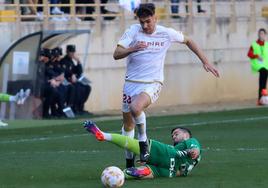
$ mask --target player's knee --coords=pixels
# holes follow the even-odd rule
[[[124,131],[128,131],[127,132],[131,131],[135,128],[135,124],[133,123],[124,123],[123,126]]]
[[[143,110],[140,106],[136,105],[131,105],[130,108],[132,115],[135,117],[139,116]]]

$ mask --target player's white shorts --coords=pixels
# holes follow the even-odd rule
[[[151,99],[151,103],[153,103],[158,99],[160,92],[162,88],[162,84],[158,82],[148,83],[143,83],[126,81],[124,85],[123,91],[122,110],[124,112],[130,112],[130,108],[129,106],[134,97],[138,95],[143,92],[149,95],[150,99]]]

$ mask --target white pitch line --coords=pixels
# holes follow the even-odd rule
[[[260,116],[258,117],[243,118],[237,119],[231,119],[212,121],[195,122],[189,123],[185,123],[172,125],[166,126],[156,127],[152,127],[146,130],[166,129],[169,128],[174,128],[178,126],[185,127],[190,127],[206,125],[217,124],[226,124],[231,123],[244,122],[260,120],[264,120],[268,119],[268,116]],[[88,134],[78,134],[74,135],[68,135],[56,137],[47,137],[49,136],[38,138],[21,139],[13,140],[1,141],[0,144],[19,143],[27,142],[42,141],[53,140],[69,138],[85,136],[88,136]],[[121,132],[119,131],[112,131],[115,132]]]
[[[15,151],[4,153],[5,155],[9,154],[14,155],[21,154],[19,155],[26,154],[66,154],[64,153],[73,154],[83,154],[87,153],[91,154],[95,154],[103,152],[105,150],[99,151],[101,150],[90,150],[92,151],[84,150],[61,150],[59,151],[41,151],[25,152],[26,151],[19,152]],[[108,152],[107,150],[106,152]],[[110,150],[109,152],[111,152]]]
[[[43,137],[33,138],[19,139],[15,140],[1,141],[0,144],[13,143],[19,143],[28,142],[43,141],[53,140],[62,139],[68,138],[79,137],[88,135],[90,134],[86,133],[84,134],[68,135],[56,137],[47,137],[49,136]]]
[[[200,122],[186,123],[178,124],[169,126],[155,127],[150,129],[158,129],[173,128],[178,126],[187,127],[191,127],[204,125],[219,124],[235,123],[240,122],[246,122],[250,121],[263,120],[268,119],[268,116],[262,116],[258,117],[246,118],[240,119],[236,119],[222,120],[210,121]]]
[[[257,151],[267,151],[268,149],[268,148],[232,148],[234,149],[228,148],[229,149],[223,148],[214,148],[206,147],[208,148],[203,148],[202,151],[208,151],[219,152],[223,151],[224,152],[229,151],[227,152],[232,151],[241,151],[239,152],[247,151],[245,152],[250,151],[254,152]]]
[[[0,157],[4,155],[21,155],[26,154],[24,155],[32,154],[30,155],[37,154],[35,155],[52,154],[88,154],[92,155],[102,153],[109,153],[114,152],[116,151],[100,150],[61,150],[59,151],[42,151],[20,152],[15,151],[4,153],[1,154]],[[268,148],[228,148],[212,148],[208,147],[202,149],[203,152],[207,152],[211,151],[214,152],[258,152],[267,151],[268,149]]]

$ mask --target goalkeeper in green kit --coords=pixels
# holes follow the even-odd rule
[[[191,171],[198,163],[201,159],[201,147],[197,139],[193,138],[190,130],[181,126],[176,128],[172,129],[171,133],[174,146],[162,143],[158,141],[151,139],[149,141],[149,153],[150,155],[148,161],[139,167],[134,167],[128,168],[124,170],[126,179],[130,179],[131,178],[142,179],[160,177],[166,177],[187,176]],[[122,148],[127,149],[132,152],[138,155],[140,151],[139,148],[139,141],[119,134],[112,134],[103,132],[91,121],[84,121],[84,128],[89,132],[95,135],[96,139],[100,141],[107,141],[117,145]]]
[[[30,96],[31,90],[29,89],[25,90],[25,92],[22,88],[16,95],[11,95],[3,93],[0,93],[0,102],[16,102],[17,105],[23,105],[26,99]],[[1,119],[0,122],[0,127],[4,127],[8,125],[8,124],[4,122]]]

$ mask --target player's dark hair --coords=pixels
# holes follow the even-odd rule
[[[70,44],[66,46],[66,51],[69,52],[76,52],[76,46],[72,44]]]
[[[258,33],[263,32],[266,34],[267,34],[266,29],[262,28],[260,28],[258,32]]]
[[[51,56],[57,57],[62,55],[62,48],[58,47],[55,47],[55,48],[51,50]]]
[[[47,48],[43,48],[42,50],[41,48],[40,55],[43,56],[50,58],[51,56],[51,50]]]
[[[192,133],[191,132],[188,128],[184,127],[176,127],[171,130],[171,134],[177,129],[181,129],[183,131],[188,133],[190,138],[192,137]]]
[[[144,4],[140,4],[138,8],[133,12],[135,12],[137,17],[140,18],[147,18],[145,17],[153,16],[155,13],[155,5],[152,3],[142,3]]]

